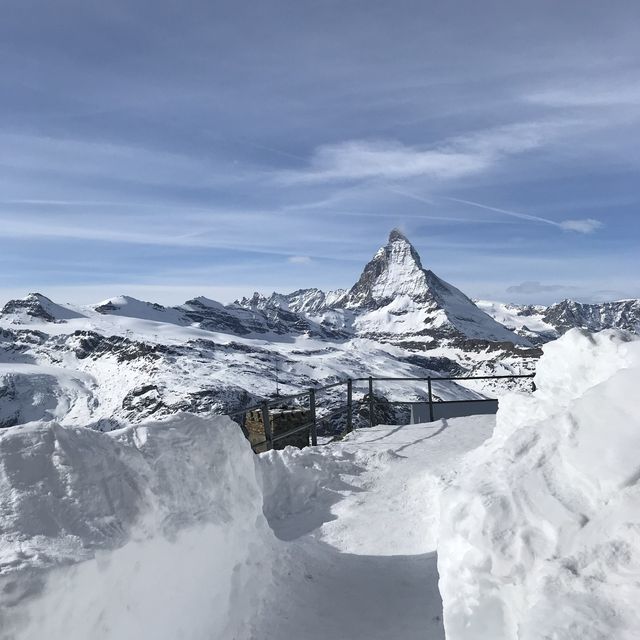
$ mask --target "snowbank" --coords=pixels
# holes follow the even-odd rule
[[[389,461],[397,457],[387,446],[377,451],[361,451],[358,446],[351,447],[343,443],[337,443],[329,446],[309,447],[301,450],[293,447],[287,447],[283,450],[266,452],[257,457],[264,499],[263,510],[269,524],[279,539],[290,541],[321,526],[325,522],[336,518],[332,511],[333,505],[342,500],[353,488],[349,482],[366,469],[371,470],[378,468],[388,469]]]
[[[501,399],[494,436],[481,447],[468,455],[442,495],[438,553],[447,640],[567,639],[637,640],[640,635],[640,416],[637,400],[640,380],[640,341],[631,341],[621,333],[607,331],[592,336],[573,329],[558,341],[546,345],[536,375],[537,392],[531,396],[514,394]]]
[[[224,417],[204,419],[184,414],[163,422],[148,423],[104,435],[85,428],[68,428],[49,422],[0,430],[0,638],[26,640],[43,638],[72,640],[103,639],[237,639],[250,635],[249,623],[270,572],[272,535],[262,513],[262,495],[256,476],[254,457],[236,424]]]
[[[81,415],[86,415],[92,403],[92,388],[95,384],[91,376],[79,371],[74,371],[60,367],[39,365],[27,363],[0,363],[0,428],[38,421],[74,421]]]
[[[338,481],[342,474],[354,474],[359,470],[355,458],[355,454],[346,452],[342,447],[311,447],[300,450],[294,447],[287,447],[282,450],[272,450],[258,456],[258,462],[264,499],[263,509],[266,517],[272,523],[309,509],[311,504],[321,498],[321,494]]]

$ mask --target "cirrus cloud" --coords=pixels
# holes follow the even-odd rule
[[[408,146],[396,140],[350,140],[332,144],[321,145],[315,149],[306,168],[278,172],[277,181],[287,184],[354,182],[371,179],[398,180],[425,177],[437,180],[451,180],[477,174],[489,169],[508,156],[533,150],[550,143],[578,126],[583,127],[587,125],[583,120],[563,119],[554,121],[524,122],[475,131],[466,135],[452,137],[428,146]]]
[[[297,265],[307,265],[312,262],[312,258],[309,256],[294,255],[287,258],[289,263]]]
[[[602,222],[595,219],[589,218],[585,219],[565,220],[559,223],[559,226],[565,230],[574,231],[587,234],[595,231],[603,226]]]

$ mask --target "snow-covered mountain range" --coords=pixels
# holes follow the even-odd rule
[[[519,373],[532,370],[540,353],[538,346],[577,326],[594,330],[616,327],[638,332],[640,325],[640,300],[588,305],[567,301],[548,307],[522,307],[482,301],[477,303],[424,267],[416,251],[404,235],[395,229],[351,289],[326,292],[308,288],[288,294],[254,295],[227,305],[199,296],[173,308],[121,296],[87,307],[56,303],[39,293],[8,302],[0,313],[0,427],[53,418],[67,424],[87,424],[103,430],[185,410],[197,413],[235,411],[259,399],[352,377],[374,376],[415,377],[453,373]],[[485,387],[439,383],[434,389],[441,398],[476,397]],[[379,392],[405,401],[425,398],[424,384],[412,383],[401,388],[381,387]]]
[[[582,303],[571,300],[564,300],[549,306],[535,305],[519,305],[477,300],[477,306],[514,332],[525,337],[535,344],[546,342],[557,338],[573,328],[581,328],[595,333],[612,327],[638,334],[640,330],[640,299],[627,299],[618,301],[598,303]]]
[[[300,290],[288,295],[274,293],[268,298],[256,294],[250,299],[243,299],[235,304],[248,309],[265,311],[278,309],[303,314],[321,327],[353,335],[399,344],[418,341],[425,347],[471,341],[510,343],[514,345],[531,346],[527,339],[507,329],[480,309],[462,292],[422,266],[420,258],[415,249],[401,232],[393,229],[386,246],[380,248],[365,268],[360,278],[350,290],[325,293],[316,289]]]

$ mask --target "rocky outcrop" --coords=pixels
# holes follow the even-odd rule
[[[544,321],[556,328],[557,332],[561,335],[572,328],[582,328],[592,332],[599,331],[609,328],[616,328],[640,334],[640,300],[632,299],[611,302],[595,303],[582,303],[570,300],[565,300],[559,303],[547,307],[542,316]]]
[[[571,300],[566,300],[547,306],[506,304],[488,301],[479,301],[478,304],[488,313],[519,334],[526,336],[533,344],[538,345],[554,340],[574,327],[594,332],[610,329],[619,329],[640,335],[640,300],[636,299],[623,300],[598,303],[583,303]]]
[[[28,320],[46,322],[54,322],[84,317],[81,314],[72,310],[57,304],[41,294],[37,293],[30,293],[25,298],[19,299],[11,300],[5,304],[0,313],[0,317],[12,321],[18,322]]]

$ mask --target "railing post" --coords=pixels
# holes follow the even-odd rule
[[[373,378],[371,375],[369,378],[369,426],[371,427],[375,426],[374,411],[373,383]]]
[[[240,417],[239,424],[244,436],[248,439],[249,439],[249,432],[246,425],[246,421],[247,413],[243,412],[238,414],[233,414],[235,417],[235,415],[239,415]]]
[[[349,378],[347,381],[347,431],[349,432],[353,430],[353,389],[352,380]]]
[[[316,403],[315,390],[310,388],[309,393],[309,399],[311,419],[311,446],[317,446],[317,433],[316,410]]]
[[[429,410],[429,414],[430,422],[434,421],[433,399],[432,392],[432,380],[430,376],[428,378],[428,388]]]
[[[263,402],[261,406],[261,412],[265,435],[265,439],[267,442],[267,450],[273,449],[273,435],[271,427],[269,412],[269,406],[267,402]]]

